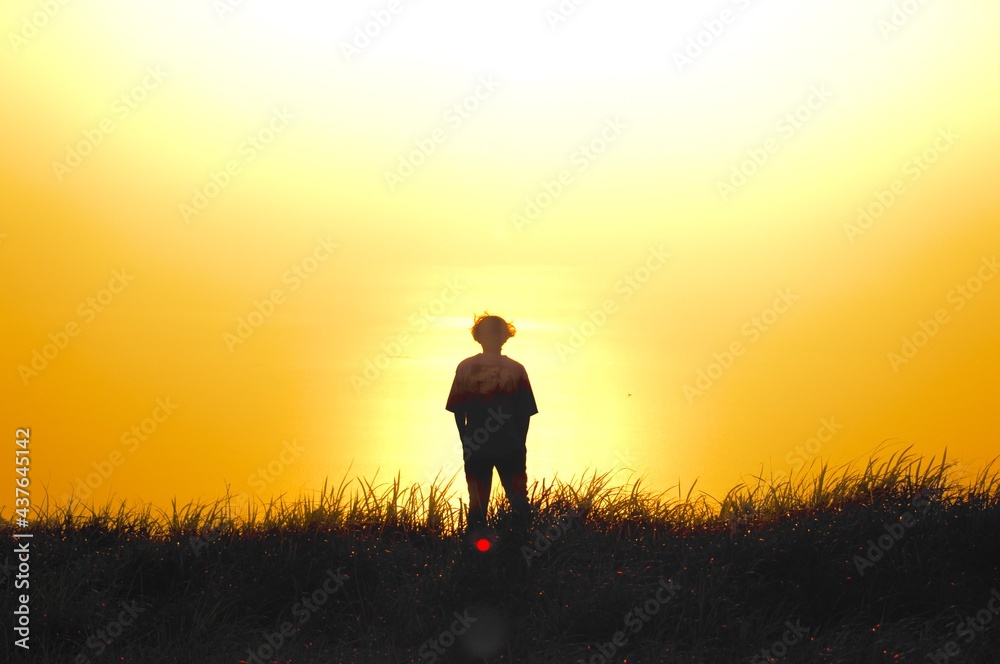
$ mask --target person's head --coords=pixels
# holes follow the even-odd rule
[[[485,313],[474,317],[474,322],[471,330],[473,338],[483,347],[484,352],[498,352],[507,340],[516,335],[516,329],[513,324],[506,322],[503,318]]]

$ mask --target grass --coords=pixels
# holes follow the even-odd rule
[[[992,462],[971,481],[958,481],[952,461],[918,458],[906,447],[886,456],[880,448],[866,464],[832,469],[820,463],[794,477],[756,477],[719,499],[693,492],[652,493],[639,480],[616,483],[613,475],[595,473],[570,481],[543,481],[532,486],[533,523],[521,529],[496,502],[490,519],[498,538],[485,554],[474,549],[466,537],[463,509],[453,505],[465,488],[439,478],[429,487],[342,481],[313,497],[237,506],[230,495],[210,504],[171,505],[169,510],[114,501],[101,506],[44,504],[36,510],[31,562],[32,662],[140,662],[144,664],[238,662],[727,662],[897,662],[998,662],[1000,602],[990,603],[992,589],[1000,596],[1000,473]],[[16,598],[9,566],[0,587],[9,608]],[[1,531],[11,537],[10,509],[3,508]],[[5,644],[9,661],[17,661],[11,638]]]

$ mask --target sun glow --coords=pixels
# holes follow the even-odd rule
[[[529,432],[529,473],[533,480],[627,465],[663,488],[700,477],[699,487],[720,492],[768,459],[779,472],[826,419],[845,423],[819,453],[846,461],[891,437],[973,458],[992,448],[991,387],[996,374],[997,281],[979,275],[1000,245],[994,187],[998,100],[994,26],[1000,18],[996,2],[924,3],[910,14],[860,1],[823,7],[810,3],[513,2],[502,4],[386,1],[362,6],[292,0],[54,3],[17,0],[0,8],[7,50],[3,56],[3,136],[0,268],[7,291],[4,402],[43,433],[37,460],[57,498],[81,485],[113,455],[124,461],[87,491],[94,496],[214,497],[229,483],[241,495],[312,491],[346,471],[425,482],[442,473],[462,483],[458,436],[443,403],[457,362],[480,351],[469,334],[473,314],[487,309],[514,321],[519,333],[503,351],[526,366],[540,410]],[[906,362],[889,361],[941,308],[948,322]],[[794,306],[752,334],[779,291],[796,295]],[[973,298],[951,300],[948,293],[974,276],[983,282]],[[157,426],[138,447],[122,439],[151,417]],[[116,271],[135,277],[111,297],[103,294]],[[162,423],[153,416],[160,399],[179,405]],[[654,271],[648,261],[658,251],[670,254]]]

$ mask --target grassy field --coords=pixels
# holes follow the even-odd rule
[[[7,638],[5,661],[166,663],[499,662],[684,662],[688,663],[837,662],[1000,662],[1000,475],[992,464],[971,481],[959,482],[950,461],[918,458],[907,449],[834,470],[818,464],[796,478],[756,478],[717,500],[694,492],[653,494],[637,483],[594,473],[570,482],[536,483],[531,489],[534,521],[525,527],[494,504],[487,550],[464,532],[463,513],[448,499],[464,493],[464,486],[441,481],[430,487],[344,482],[318,497],[237,507],[228,498],[209,505],[173,505],[168,511],[126,504],[41,506],[33,530],[30,585],[32,626],[30,659]],[[15,558],[9,554],[0,580],[6,608],[15,606]],[[3,508],[3,535],[11,543],[10,508]]]

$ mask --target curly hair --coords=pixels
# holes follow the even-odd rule
[[[512,322],[508,322],[498,316],[492,315],[486,310],[483,314],[473,314],[474,321],[471,330],[472,336],[477,342],[481,343],[480,334],[484,330],[492,328],[498,328],[504,331],[506,335],[501,344],[505,342],[516,335],[516,329]]]

